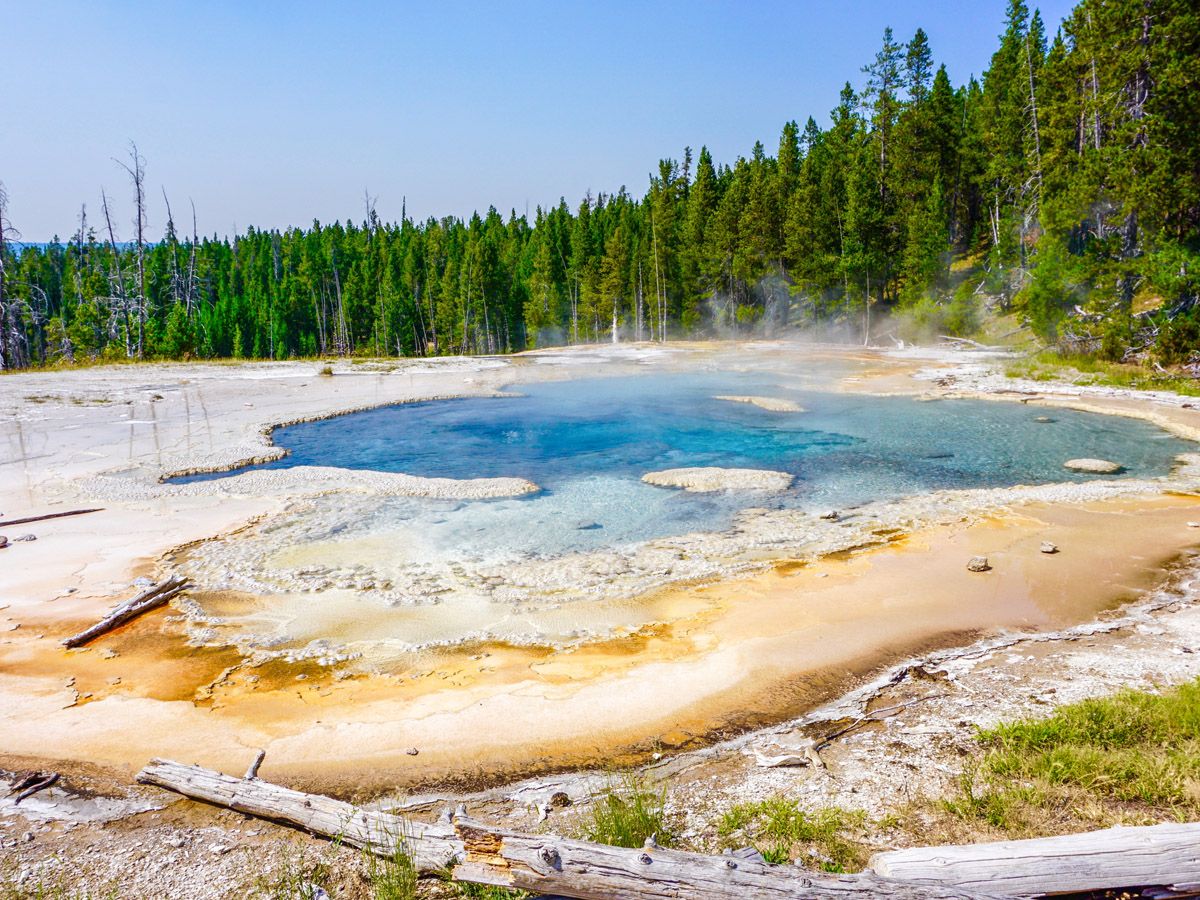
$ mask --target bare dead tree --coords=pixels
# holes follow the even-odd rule
[[[188,317],[192,315],[197,298],[197,256],[198,234],[196,214],[194,202],[189,199],[192,213],[193,227],[190,249],[186,296],[186,310]]]
[[[163,185],[162,190],[163,198],[167,213],[166,237],[171,251],[171,269],[170,286],[172,302],[176,306],[180,303],[182,295],[182,277],[178,260],[178,241],[172,212],[168,196]]]
[[[130,307],[122,259],[115,232],[106,192],[102,189],[102,209],[108,235],[111,260],[111,265],[107,273],[110,291],[106,299],[109,310],[109,329],[110,337],[114,337],[119,333],[123,334],[127,358],[132,355],[130,319]]]
[[[137,357],[142,358],[144,354],[144,335],[148,302],[146,294],[145,273],[145,231],[147,223],[145,189],[145,160],[138,151],[137,144],[131,140],[128,152],[129,162],[114,159],[128,174],[134,191],[135,213],[134,223],[135,231],[136,263],[134,288],[135,292],[134,300],[137,323]]]
[[[0,370],[19,368],[29,365],[28,341],[23,322],[24,314],[29,304],[16,296],[13,290],[12,280],[6,268],[6,259],[9,243],[18,239],[19,234],[8,219],[8,193],[0,181]]]

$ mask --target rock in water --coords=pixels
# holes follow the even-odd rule
[[[1035,417],[1033,421],[1036,423],[1045,424],[1052,423],[1056,421],[1054,418],[1047,416],[1042,415]]]
[[[643,482],[657,486],[682,488],[691,492],[711,492],[729,490],[781,491],[788,489],[794,478],[788,473],[769,470],[710,467],[688,467],[648,473],[641,478]]]
[[[975,572],[985,572],[991,569],[988,558],[983,556],[975,556],[970,559],[967,564],[968,571]]]
[[[1070,459],[1064,463],[1064,467],[1073,471],[1095,474],[1114,474],[1123,471],[1123,466],[1112,461],[1090,458]]]
[[[1055,554],[1059,552],[1059,548],[1053,542],[1043,541],[1040,546],[1040,552],[1044,554]]]
[[[793,401],[783,398],[756,396],[728,395],[719,395],[712,398],[718,400],[750,404],[772,412],[805,412],[804,408]]]

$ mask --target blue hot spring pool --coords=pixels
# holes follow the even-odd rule
[[[519,476],[544,488],[531,497],[466,503],[402,498],[362,500],[358,517],[341,519],[337,529],[419,528],[423,542],[448,554],[490,559],[555,555],[692,532],[727,529],[738,510],[749,507],[841,508],[937,490],[1026,485],[1095,479],[1063,469],[1064,460],[1092,456],[1122,463],[1127,478],[1165,475],[1177,455],[1194,449],[1192,445],[1140,420],[999,402],[875,397],[781,385],[779,376],[710,371],[519,385],[520,396],[464,399],[399,405],[278,429],[273,439],[291,453],[265,468],[317,465],[455,478]],[[647,472],[688,465],[775,469],[796,476],[787,492],[698,494],[644,485],[640,479]],[[713,398],[724,393],[793,399],[804,412],[779,412]]]

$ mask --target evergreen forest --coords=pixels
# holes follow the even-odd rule
[[[1184,367],[1200,357],[1200,9],[1193,0],[1082,0],[1055,30],[1021,0],[1009,0],[996,48],[983,77],[956,84],[921,30],[908,37],[885,29],[877,52],[843,87],[830,113],[785,122],[774,148],[757,142],[743,158],[719,162],[703,147],[659,160],[640,194],[623,188],[521,215],[491,209],[469,217],[381,222],[368,197],[359,220],[208,237],[196,233],[194,209],[176,209],[149,187],[147,162],[132,143],[120,160],[135,219],[116,222],[106,193],[95,211],[83,206],[70,239],[23,245],[0,184],[0,369],[100,360],[486,354],[585,342],[788,334],[807,327],[861,342],[918,336],[971,335],[992,314],[1011,314],[1047,345],[1112,360]]]

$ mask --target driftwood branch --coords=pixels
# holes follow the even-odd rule
[[[266,755],[266,750],[260,749],[257,753],[255,758],[248,768],[244,777],[245,780],[256,780],[258,777],[258,771]]]
[[[869,865],[879,875],[907,880],[922,879],[967,887],[982,886],[1012,895],[1058,892],[1078,892],[1139,885],[1173,885],[1200,881],[1200,823],[1175,823],[1143,827],[1121,827],[1088,833],[1038,839],[957,846],[919,848],[875,854]]]
[[[500,830],[466,819],[458,819],[454,826],[465,847],[466,861],[453,869],[454,880],[522,889],[538,893],[587,900],[798,900],[802,898],[861,898],[888,897],[910,900],[942,898],[987,898],[997,896],[984,891],[892,880],[868,874],[834,876],[732,856],[712,856],[657,848],[627,849],[545,835],[519,834]]]
[[[13,806],[20,804],[24,800],[40,791],[50,787],[59,781],[60,775],[56,773],[31,772],[27,774],[11,786],[9,794],[17,793]]]
[[[184,590],[186,586],[186,580],[179,577],[172,577],[149,588],[119,606],[98,623],[79,633],[66,639],[62,642],[65,647],[71,648],[83,645],[148,611],[164,604]]]
[[[103,508],[93,508],[89,509],[79,509],[21,518],[3,521],[0,521],[0,527],[4,527],[41,521],[62,517],[66,517],[101,511]]]
[[[137,775],[138,783],[155,785],[191,798],[302,829],[311,833],[386,856],[393,855],[398,844],[420,872],[440,872],[458,861],[462,847],[450,826],[413,823],[392,813],[364,810],[348,803],[319,795],[303,793],[256,779],[242,779],[199,767],[155,759]]]

